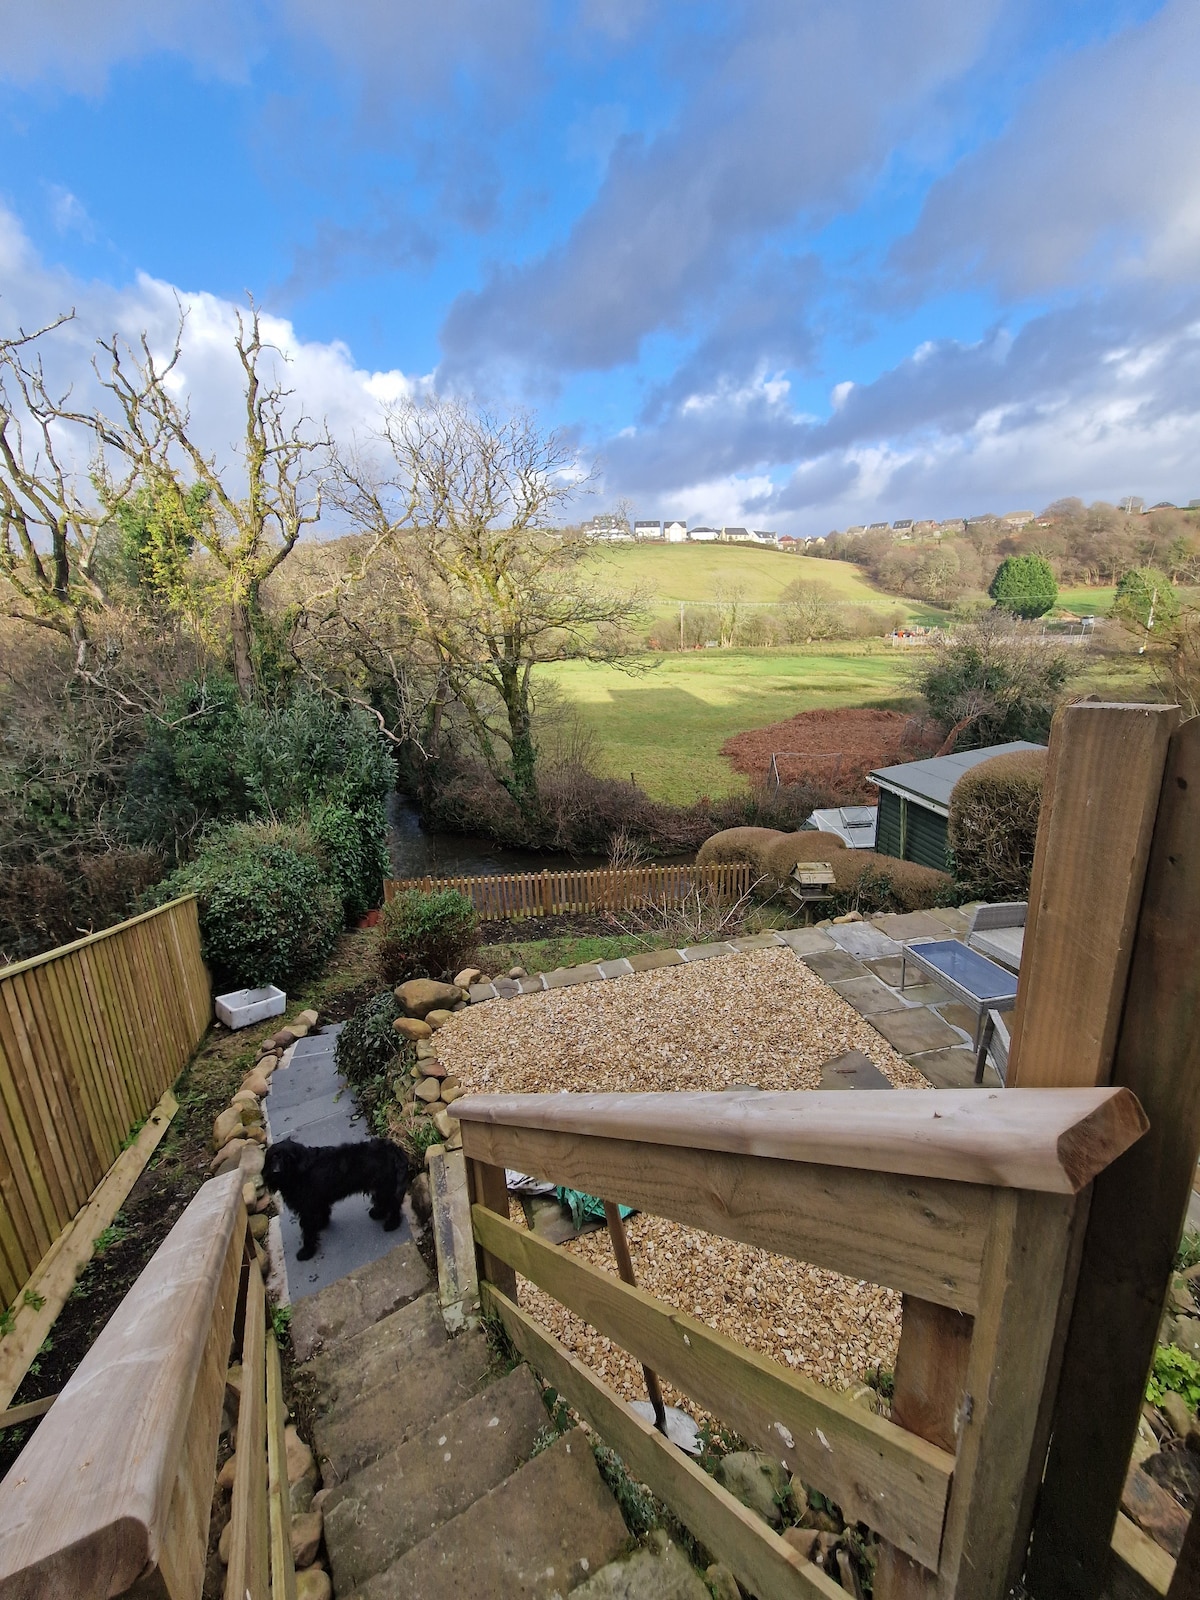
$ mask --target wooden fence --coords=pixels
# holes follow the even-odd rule
[[[462,1127],[484,1310],[500,1318],[518,1350],[759,1600],[830,1600],[845,1592],[646,1423],[518,1301],[519,1273],[772,1457],[882,1537],[876,1595],[1001,1600],[1022,1569],[1044,1390],[1054,1382],[1058,1329],[1073,1296],[1078,1258],[1073,1246],[1095,1176],[1145,1134],[1146,1118],[1127,1089],[983,1093],[968,1089],[849,1095],[840,1093],[484,1095],[455,1102]],[[923,1344],[918,1308],[946,1309],[958,1328],[959,1357],[951,1370],[962,1391],[954,1425],[930,1440],[912,1422],[879,1417],[509,1221],[506,1166],[649,1213],[904,1292],[908,1371],[940,1384],[938,1329]]]
[[[470,898],[481,917],[488,919],[516,918],[602,911],[627,911],[646,905],[679,905],[697,893],[735,902],[749,891],[755,871],[747,862],[704,866],[688,865],[647,865],[624,869],[549,870],[535,873],[385,880],[385,901],[408,889],[432,893],[454,888]]]
[[[202,960],[195,899],[189,896],[75,943],[0,970],[0,1305],[9,1305],[120,1154],[131,1133],[169,1088],[202,1038],[211,1018],[210,982]]]

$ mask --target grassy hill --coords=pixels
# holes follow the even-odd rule
[[[742,588],[745,602],[775,602],[789,584],[799,581],[822,584],[840,601],[883,611],[901,608],[910,616],[922,615],[925,609],[911,601],[886,595],[867,582],[858,568],[848,563],[787,554],[763,548],[712,544],[642,544],[598,547],[593,558],[595,569],[612,587],[639,590],[648,596],[651,608],[658,616],[682,602],[701,603],[713,601],[721,589]]]

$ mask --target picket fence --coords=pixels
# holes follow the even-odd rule
[[[647,905],[678,906],[696,893],[734,902],[749,892],[755,871],[747,862],[700,866],[684,864],[647,865],[624,869],[551,870],[533,873],[414,878],[385,881],[385,901],[404,891],[417,890],[428,893],[454,889],[469,897],[482,919],[513,919],[550,915],[629,911]]]

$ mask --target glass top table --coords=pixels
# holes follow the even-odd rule
[[[988,1049],[995,1030],[992,1014],[1010,1011],[1016,1006],[1018,976],[961,942],[951,938],[910,941],[902,946],[901,992],[905,989],[907,963],[911,962],[921,973],[946,989],[956,1001],[968,1007],[975,1015],[976,1081],[981,1083]]]

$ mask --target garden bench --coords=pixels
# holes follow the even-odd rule
[[[972,914],[966,937],[967,945],[1014,972],[1020,969],[1027,909],[1027,901],[978,905]]]

